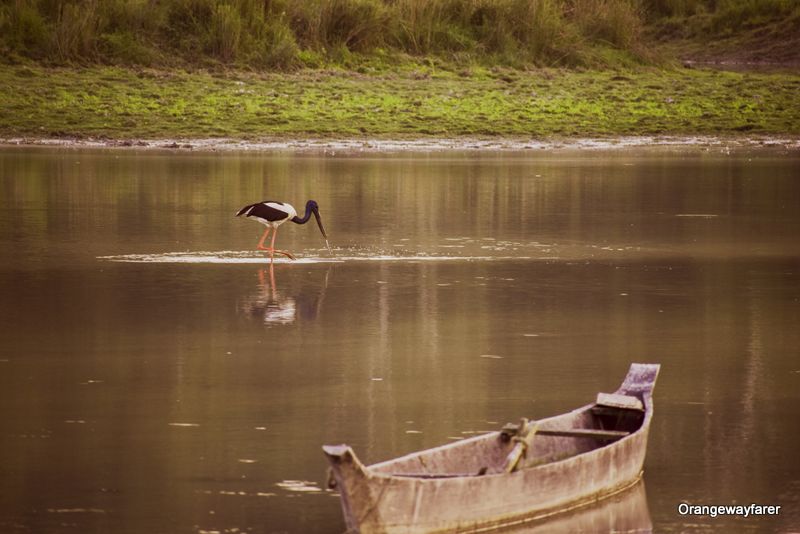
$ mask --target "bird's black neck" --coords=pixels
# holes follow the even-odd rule
[[[292,217],[291,221],[298,224],[303,224],[307,223],[311,216],[312,212],[311,205],[307,203],[304,216],[301,218],[298,216]]]

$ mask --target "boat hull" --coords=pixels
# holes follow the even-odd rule
[[[518,470],[510,473],[498,472],[469,476],[425,474],[415,476],[407,473],[410,465],[436,464],[438,457],[464,456],[459,461],[467,465],[499,441],[500,433],[493,433],[368,467],[363,466],[351,449],[345,445],[324,447],[341,497],[345,521],[349,530],[364,533],[476,532],[502,526],[522,524],[586,505],[622,491],[634,485],[642,475],[653,409],[651,393],[658,367],[635,364],[618,393],[636,395],[644,405],[643,419],[635,431],[613,443],[599,446],[590,438],[554,438],[535,436],[549,459],[557,457],[560,440],[579,441],[578,450],[585,450],[561,460],[549,461],[536,465],[523,462]],[[588,419],[595,404],[590,404],[567,414],[539,421],[540,427],[554,429],[580,428]],[[651,378],[649,387],[631,375],[644,372]],[[496,453],[503,456],[507,448]]]

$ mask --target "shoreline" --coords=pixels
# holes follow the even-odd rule
[[[253,140],[230,138],[113,139],[88,137],[42,138],[20,137],[0,138],[0,147],[40,147],[78,149],[109,149],[211,153],[218,152],[303,152],[333,154],[337,152],[350,153],[395,153],[400,152],[491,151],[510,152],[568,150],[597,150],[601,151],[656,148],[677,149],[752,149],[763,148],[789,150],[800,150],[800,138],[791,136],[728,137],[720,136],[671,136],[623,136],[607,138],[580,138],[546,139],[445,137],[417,138],[268,138]]]

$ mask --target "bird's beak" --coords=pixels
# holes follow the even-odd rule
[[[323,226],[318,210],[314,210],[313,213],[315,217],[317,223],[322,234],[325,239],[326,243],[326,247],[330,250],[330,247],[328,241],[327,235]]]

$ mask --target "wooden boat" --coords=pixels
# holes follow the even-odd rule
[[[656,364],[632,364],[622,384],[614,394],[599,393],[595,402],[567,413],[533,422],[522,419],[518,425],[506,425],[501,431],[493,432],[368,466],[363,465],[348,445],[322,447],[331,465],[331,483],[339,490],[345,521],[349,531],[365,533],[479,532],[505,526],[520,525],[592,503],[630,488],[641,478],[653,408],[652,395],[660,366]]]

